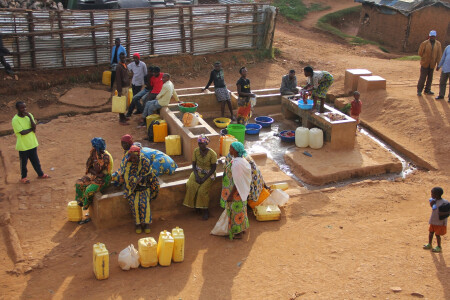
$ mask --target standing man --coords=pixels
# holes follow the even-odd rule
[[[126,58],[125,53],[121,52],[119,57],[120,61],[118,65],[117,64],[116,75],[116,83],[118,95],[120,98],[122,95],[126,96],[128,92],[130,80],[129,81],[129,76],[127,66],[125,63],[126,62]],[[119,121],[121,125],[129,125],[129,124],[126,117],[124,113],[120,113],[119,116]]]
[[[421,63],[420,76],[417,87],[417,95],[420,96],[422,95],[422,91],[425,85],[425,89],[424,93],[428,95],[432,95],[434,94],[431,90],[434,69],[436,65],[440,60],[442,55],[442,50],[440,42],[436,40],[436,31],[432,30],[429,34],[429,39],[421,43],[418,53],[421,58],[420,65]],[[426,86],[425,84],[426,80]]]
[[[16,103],[17,114],[12,118],[12,124],[16,138],[17,136],[16,148],[19,152],[21,171],[21,178],[20,182],[26,184],[31,182],[27,177],[27,163],[29,159],[34,169],[38,175],[38,179],[45,179],[49,178],[49,175],[43,173],[37,153],[38,142],[35,134],[36,130],[36,123],[32,114],[28,113],[25,102],[20,101]]]
[[[139,53],[135,53],[134,52],[133,57],[134,62],[132,62],[127,66],[129,71],[132,71],[133,75],[132,80],[132,87],[133,95],[137,95],[141,90],[143,85],[144,85],[144,78],[147,74],[147,68],[145,63],[141,61],[140,60],[140,55]]]
[[[297,87],[297,79],[295,74],[295,70],[291,70],[290,69],[289,74],[283,76],[281,85],[280,90],[281,95],[294,95],[298,93],[299,91]]]
[[[6,55],[11,55],[10,51],[6,48],[3,45],[2,37],[0,34],[0,62],[4,67],[7,74],[13,76],[14,74],[11,67],[6,61],[4,57]]]
[[[173,84],[170,80],[170,74],[165,73],[162,78],[163,83],[164,83],[160,92],[157,96],[155,100],[148,101],[145,106],[141,121],[145,126],[145,120],[147,116],[152,114],[159,109],[163,107],[168,106],[172,97],[172,95],[177,103],[179,100]]]
[[[214,69],[211,71],[209,80],[206,86],[201,90],[204,91],[209,88],[210,84],[214,81],[214,88],[217,101],[221,104],[221,117],[224,117],[225,103],[226,103],[229,109],[232,120],[235,120],[233,113],[231,102],[230,94],[226,86],[224,79],[224,72],[219,61],[214,63]]]
[[[449,81],[450,79],[450,45],[445,48],[445,49],[441,59],[436,69],[437,71],[441,68],[443,69],[442,70],[440,78],[439,88],[439,94],[437,98],[436,96],[436,100],[443,99],[444,99],[447,81]],[[449,97],[448,101],[450,104],[450,82],[449,85]]]
[[[120,54],[124,52],[125,58],[127,54],[125,49],[120,43],[120,38],[116,38],[115,41],[115,45],[112,49],[111,60],[111,91],[113,91],[114,81],[115,83],[116,72],[116,68],[118,64],[120,61]]]

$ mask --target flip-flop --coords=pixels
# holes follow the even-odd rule
[[[43,174],[42,176],[38,176],[38,179],[47,179],[51,177],[47,174]]]
[[[78,222],[79,225],[82,225],[87,223],[91,221],[91,218],[85,218],[87,219]]]
[[[439,253],[442,251],[441,247],[438,246],[434,248],[433,247],[432,252]]]
[[[430,244],[425,244],[423,247],[423,249],[427,250],[432,249],[432,245]]]
[[[29,184],[30,182],[30,180],[26,178],[23,178],[19,181],[24,184]]]

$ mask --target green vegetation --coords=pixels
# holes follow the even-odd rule
[[[396,58],[396,60],[409,61],[418,61],[422,58],[419,56],[415,56],[416,55],[412,56],[406,56],[398,58]]]
[[[362,6],[355,6],[325,15],[319,19],[316,25],[318,28],[328,32],[341,38],[353,45],[363,45],[370,44],[378,46],[382,51],[388,53],[389,51],[378,43],[373,41],[367,40],[360,37],[355,36],[347,34],[330,24],[332,22],[336,20],[340,20],[349,14],[360,12]]]
[[[280,14],[288,19],[292,20],[299,21],[303,20],[308,13],[312,11],[319,11],[329,9],[329,6],[323,6],[318,3],[313,3],[308,6],[304,4],[302,0],[274,0],[273,4],[279,9]]]
[[[341,112],[347,115],[349,115],[349,114],[351,107],[351,103],[347,103],[341,110]]]

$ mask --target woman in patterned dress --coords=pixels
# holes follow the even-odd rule
[[[111,173],[113,166],[113,160],[111,154],[106,149],[106,144],[103,138],[99,137],[96,137],[91,140],[92,148],[88,159],[86,163],[86,171],[84,176],[76,181],[75,188],[75,192],[76,194],[75,199],[79,205],[85,210],[87,210],[92,202],[93,199],[96,192],[101,191],[107,186],[108,186],[111,180]],[[79,222],[80,225],[84,224],[90,221],[89,215],[87,212],[84,219]]]
[[[329,72],[325,71],[314,71],[312,67],[309,66],[304,68],[304,74],[307,79],[307,84],[304,89],[309,90],[307,91],[312,91],[312,95],[314,102],[314,107],[318,106],[317,105],[317,100],[320,100],[320,108],[319,112],[324,114],[324,105],[327,92],[329,88],[332,84],[334,80],[333,76]]]
[[[240,75],[241,75],[240,79],[236,83],[238,95],[239,96],[237,102],[238,106],[237,117],[237,123],[241,124],[246,125],[248,121],[252,115],[252,108],[251,106],[250,97],[255,97],[255,94],[251,93],[250,81],[247,77],[247,71],[246,67],[242,67],[239,71]]]
[[[233,142],[230,147],[230,153],[233,158],[230,163],[225,166],[222,184],[221,203],[225,206],[229,220],[228,230],[230,239],[236,238],[238,239],[242,238],[242,233],[249,228],[249,223],[247,213],[247,200],[249,196],[252,179],[252,173],[250,164],[244,157],[246,154],[243,144],[239,142]]]
[[[145,233],[150,233],[150,224],[152,220],[150,205],[150,202],[157,197],[159,189],[159,183],[149,160],[141,153],[141,149],[137,146],[133,144],[130,148],[118,171],[113,174],[113,182],[124,183],[124,196],[128,201],[132,215],[135,220],[135,229],[138,234],[142,232],[142,226],[144,229]]]

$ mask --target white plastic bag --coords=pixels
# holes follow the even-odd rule
[[[228,217],[226,209],[225,209],[221,215],[215,226],[212,230],[210,234],[220,236],[226,236],[229,234],[228,231],[229,217]]]
[[[140,263],[139,262],[139,254],[137,250],[135,249],[133,243],[126,248],[121,251],[118,257],[118,261],[119,265],[122,269],[123,270],[128,270],[131,268],[138,268]]]
[[[255,107],[257,102],[256,96],[254,97],[252,97],[250,98],[251,108]]]
[[[289,199],[289,195],[284,191],[280,189],[275,189],[266,200],[263,201],[260,205],[268,206],[269,205],[276,205],[280,207],[284,206],[288,201]]]

